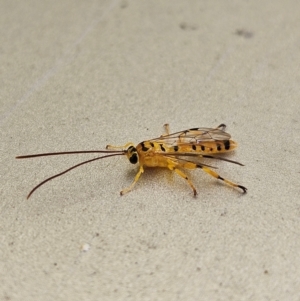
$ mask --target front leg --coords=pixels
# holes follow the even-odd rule
[[[129,146],[133,146],[135,145],[131,142],[129,142],[124,145],[118,146],[110,145],[106,145],[106,149],[111,149],[120,150],[118,149],[124,150],[128,149]]]
[[[139,179],[141,175],[144,171],[144,169],[142,165],[141,164],[139,170],[134,179],[133,183],[127,188],[123,189],[120,193],[120,195],[123,195],[128,192],[132,190],[134,186]]]

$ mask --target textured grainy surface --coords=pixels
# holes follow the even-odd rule
[[[213,1],[35,1],[3,1],[0,5],[0,82],[1,199],[0,206],[0,300],[295,300],[300,300],[300,233],[299,168],[300,114],[300,36],[299,1]],[[165,122],[170,122],[172,131],[201,126],[213,127],[224,122],[235,140],[239,141],[239,149],[230,157],[246,164],[243,168],[223,162],[218,164],[221,175],[245,185],[248,189],[247,196],[225,186],[199,171],[190,173],[199,192],[198,199],[193,199],[191,189],[180,179],[163,170],[147,170],[131,194],[119,197],[119,191],[130,184],[136,169],[123,158],[112,158],[87,165],[42,186],[27,202],[25,196],[39,181],[91,156],[76,156],[15,160],[14,155],[64,150],[103,149],[107,143],[122,144],[130,141],[139,142],[159,135]]]

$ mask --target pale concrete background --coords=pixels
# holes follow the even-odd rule
[[[299,196],[300,86],[300,2],[296,0],[284,1],[139,1],[135,0],[107,1],[6,1],[0,2],[0,61],[1,191],[0,300],[300,300],[300,200]],[[147,170],[131,194],[119,197],[119,191],[131,183],[136,170],[125,158],[111,158],[85,165],[43,186],[27,202],[26,195],[40,181],[79,162],[93,157],[88,155],[14,160],[15,155],[43,152],[90,149],[104,149],[106,144],[123,144],[129,141],[137,142],[159,136],[166,121],[170,123],[172,132],[199,126],[212,127],[224,122],[240,147],[230,158],[245,163],[245,168],[224,162],[218,163],[220,174],[247,187],[249,194],[243,195],[197,170],[190,173],[199,193],[197,199],[193,199],[191,189],[179,178],[164,170]]]

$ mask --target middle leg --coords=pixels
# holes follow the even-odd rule
[[[175,168],[174,171],[180,176],[187,181],[187,182],[192,189],[195,197],[197,194],[197,192],[192,182],[188,177],[187,175],[177,168]]]
[[[163,125],[165,132],[165,133],[161,135],[161,137],[170,135],[170,128],[168,123],[166,123],[165,125],[164,123],[164,127]]]
[[[197,195],[197,191],[192,182],[186,174],[177,167],[179,167],[187,169],[193,169],[197,168],[197,165],[195,163],[189,162],[180,162],[175,159],[169,159],[168,162],[168,168],[173,171],[174,171],[181,177],[186,180],[190,187],[192,188],[195,197]]]

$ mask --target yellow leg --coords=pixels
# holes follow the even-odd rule
[[[141,175],[144,171],[144,170],[143,166],[140,166],[139,170],[134,179],[133,183],[127,188],[123,189],[120,193],[120,195],[123,195],[128,192],[132,190],[134,186],[139,179]]]
[[[239,188],[245,193],[247,192],[247,188],[241,185],[239,185],[222,177],[217,173],[206,166],[200,165],[202,164],[197,164],[193,162],[188,161],[184,162],[180,161],[177,162],[173,160],[169,159],[168,162],[168,167],[170,170],[174,170],[175,172],[186,180],[193,190],[195,195],[197,194],[196,190],[193,184],[189,179],[182,171],[178,169],[178,167],[186,169],[191,169],[200,168],[207,173],[217,179],[221,180],[230,186],[234,187]]]
[[[217,173],[209,168],[204,166],[198,165],[197,167],[201,168],[204,171],[215,178],[223,181],[227,184],[233,187],[239,188],[243,190],[244,194],[245,193],[247,192],[247,188],[241,185],[239,185],[226,179],[222,177]]]
[[[192,189],[194,193],[194,196],[198,195],[197,194],[197,192],[193,184],[189,178],[188,178],[186,174],[185,174],[180,170],[176,168],[173,170],[180,176],[186,180]]]
[[[127,143],[125,145],[119,146],[108,145],[107,144],[106,149],[120,149],[124,150],[128,149],[129,146],[133,146],[135,145],[131,142]]]
[[[163,126],[165,130],[165,134],[162,134],[161,137],[166,136],[170,134],[170,129],[169,124],[164,124],[164,126]]]
[[[197,166],[195,163],[189,162],[180,163],[170,159],[168,161],[168,168],[173,171],[174,171],[180,176],[184,179],[185,179],[192,189],[195,197],[197,194],[197,192],[192,182],[185,173],[183,173],[180,169],[176,168],[179,166],[182,168],[190,169],[194,169],[198,167]]]
[[[223,132],[226,128],[226,125],[225,124],[221,124],[215,129],[223,130]]]

